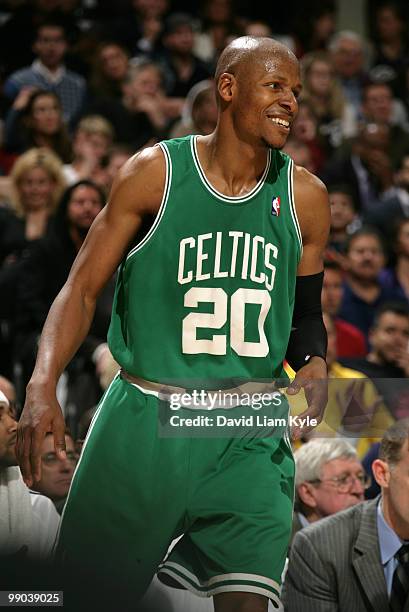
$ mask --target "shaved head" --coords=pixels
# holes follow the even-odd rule
[[[257,64],[265,64],[266,60],[271,59],[275,55],[286,56],[296,62],[298,62],[297,58],[288,47],[276,40],[265,37],[256,37],[243,36],[232,41],[223,51],[218,61],[215,73],[215,80],[217,82],[222,73],[230,73],[236,75],[244,68],[247,70],[252,68]]]

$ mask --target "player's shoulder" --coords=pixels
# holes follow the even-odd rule
[[[116,176],[112,187],[109,202],[114,203],[120,199],[122,207],[127,202],[132,209],[136,204],[141,211],[154,212],[158,209],[161,201],[165,186],[166,180],[166,161],[162,150],[159,144],[142,150],[130,158],[121,168]]]
[[[163,150],[159,144],[155,144],[154,146],[147,147],[133,155],[121,168],[118,174],[119,180],[128,180],[138,176],[142,172],[146,172],[154,174],[161,171],[165,172],[166,166]]]
[[[313,194],[317,197],[327,199],[328,195],[327,189],[324,183],[315,175],[302,166],[298,166],[294,164],[294,177],[293,177],[295,189],[305,192]]]

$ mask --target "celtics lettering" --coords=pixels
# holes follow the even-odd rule
[[[182,285],[193,281],[198,282],[211,279],[232,278],[250,279],[254,283],[262,285],[269,291],[273,290],[276,270],[275,262],[278,256],[278,248],[274,245],[265,241],[264,237],[258,235],[254,236],[244,232],[236,231],[229,231],[228,234],[221,232],[201,234],[195,237],[191,236],[180,240],[179,248],[178,282]]]

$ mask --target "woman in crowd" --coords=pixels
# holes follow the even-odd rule
[[[291,128],[291,135],[295,140],[300,142],[308,147],[313,166],[313,172],[318,173],[324,165],[326,159],[325,150],[325,145],[322,138],[318,135],[318,122],[313,110],[312,105],[305,99],[299,101],[299,106],[298,113]]]
[[[61,102],[58,96],[50,91],[35,89],[31,87],[21,90],[6,118],[5,131],[6,148],[10,151],[21,153],[32,147],[45,147],[54,151],[64,163],[69,163],[71,159],[71,143],[63,117]]]
[[[53,152],[45,148],[33,148],[20,156],[16,162],[11,173],[11,194],[9,209],[1,209],[1,217],[0,228],[1,235],[0,260],[1,264],[8,258],[15,259],[19,257],[23,251],[30,242],[41,238],[46,234],[50,219],[54,211],[65,186],[65,181],[60,160]]]
[[[11,190],[9,208],[0,208],[0,290],[2,298],[0,305],[0,357],[1,372],[13,376],[11,367],[13,360],[12,356],[15,327],[15,312],[17,300],[17,289],[21,275],[24,258],[23,257],[28,247],[46,235],[50,227],[50,221],[64,187],[64,180],[61,162],[55,154],[46,149],[31,149],[19,157],[13,168],[11,175]]]
[[[326,142],[328,153],[340,145],[345,138],[353,137],[356,129],[352,107],[346,101],[341,88],[335,77],[331,59],[326,51],[317,51],[305,55],[302,60],[303,88],[302,99],[308,101],[313,109],[318,121],[318,131]]]
[[[129,63],[129,53],[126,48],[117,42],[105,41],[100,44],[96,52],[93,70],[90,81],[92,95],[113,98],[120,100],[122,95],[122,83],[127,74]]]

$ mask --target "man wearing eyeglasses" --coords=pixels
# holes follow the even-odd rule
[[[372,464],[373,475],[381,488],[381,494],[378,498],[360,504],[310,525],[296,534],[293,543],[282,596],[286,612],[409,612],[409,418],[395,423],[387,430],[382,439],[378,458]]]
[[[42,475],[41,479],[33,484],[32,489],[51,499],[59,514],[62,512],[71,483],[78,459],[73,438],[68,430],[65,433],[66,453],[65,459],[59,459],[55,453],[53,437],[51,432],[47,434],[43,442],[41,455],[42,467]]]
[[[309,441],[295,452],[296,473],[295,482],[296,499],[293,526],[293,535],[302,528],[325,517],[329,516],[355,505],[364,500],[364,492],[369,484],[369,480],[357,456],[355,448],[345,439],[316,439]]]
[[[51,554],[59,523],[59,516],[50,500],[29,490],[24,483],[16,460],[15,449],[17,423],[15,419],[15,414],[6,395],[0,390],[0,573],[6,570],[7,574],[2,574],[3,584],[8,584],[8,579],[13,575],[13,571],[21,571],[22,565],[28,561],[34,562],[47,559]]]

